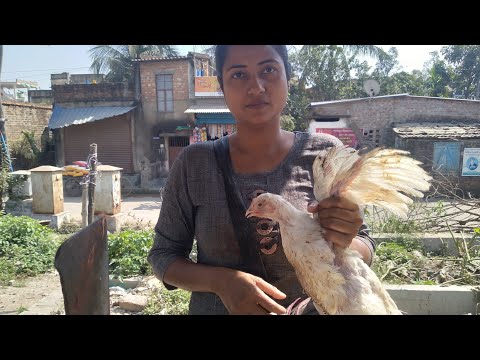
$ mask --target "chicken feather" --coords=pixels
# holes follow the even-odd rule
[[[375,274],[355,250],[338,248],[324,239],[324,231],[316,219],[311,214],[299,210],[279,195],[264,193],[254,199],[246,213],[247,217],[254,216],[271,219],[279,223],[285,255],[296,271],[297,276],[305,291],[312,299],[318,311],[330,314],[402,314]],[[411,197],[422,197],[424,192],[429,189],[431,177],[419,166],[421,163],[409,157],[409,152],[396,149],[377,148],[362,156],[353,148],[336,146],[318,154],[313,164],[314,194],[318,201],[330,196],[339,196],[347,198],[354,202],[360,207],[367,205],[377,205],[405,219],[411,201]]]

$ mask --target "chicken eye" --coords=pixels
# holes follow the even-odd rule
[[[262,207],[263,203],[259,203],[258,206],[258,207]]]

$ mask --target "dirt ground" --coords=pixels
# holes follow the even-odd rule
[[[0,286],[0,315],[15,315],[23,311],[27,310],[33,305],[37,303],[52,292],[57,289],[61,288],[60,279],[56,270],[54,270],[38,276],[14,282],[11,286]]]

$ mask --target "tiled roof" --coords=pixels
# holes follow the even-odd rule
[[[404,138],[480,138],[480,124],[472,122],[473,123],[462,123],[458,122],[452,123],[441,122],[435,123],[405,123],[394,125],[393,130],[399,137]]]

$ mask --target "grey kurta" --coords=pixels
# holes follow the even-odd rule
[[[217,165],[213,148],[213,142],[205,142],[191,145],[185,148],[173,164],[165,189],[162,206],[158,222],[155,228],[155,240],[148,257],[156,276],[162,280],[168,266],[176,259],[180,257],[188,258],[195,237],[198,249],[197,262],[202,264],[235,268],[241,264],[240,251],[235,235],[229,212],[222,174]],[[233,174],[236,184],[239,188],[247,208],[251,200],[251,194],[258,190],[279,194],[299,209],[306,212],[308,202],[314,200],[312,166],[314,160],[319,151],[333,145],[341,145],[340,141],[333,136],[322,134],[313,135],[296,131],[294,144],[282,163],[272,171],[259,174]],[[285,307],[299,297],[305,296],[292,267],[285,257],[280,238],[278,244],[261,254],[268,276],[269,282],[287,294],[287,299],[278,302]],[[212,293],[192,292],[189,314],[228,314],[219,297]],[[264,236],[271,237],[277,231],[268,226],[261,228],[260,223],[255,232],[255,223],[252,228],[259,241]],[[373,251],[374,241],[366,238],[362,238]],[[253,222],[258,223],[259,219],[253,218]],[[165,284],[169,290],[175,288]]]

